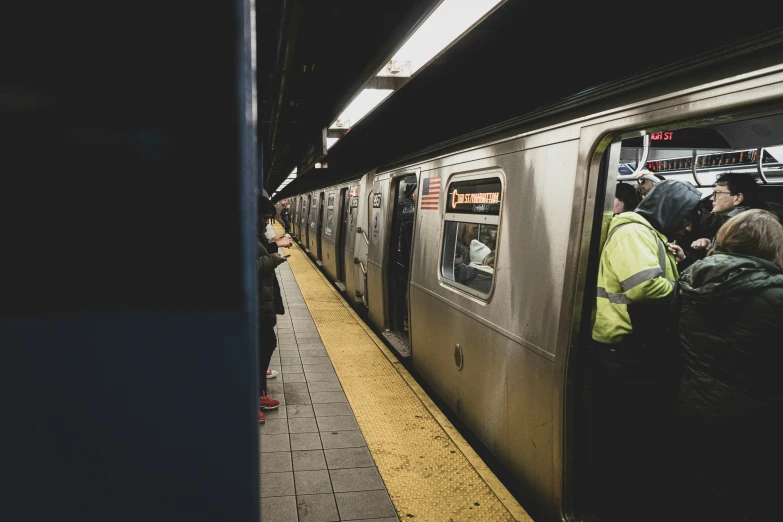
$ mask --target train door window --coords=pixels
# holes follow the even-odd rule
[[[390,249],[388,274],[389,278],[389,308],[390,312],[389,323],[389,328],[406,342],[408,338],[408,292],[409,270],[411,258],[414,221],[416,205],[417,182],[415,174],[395,179],[396,190],[395,194],[391,233],[389,239]]]
[[[332,236],[334,212],[335,202],[335,193],[330,193],[327,199],[326,229],[326,235]]]
[[[454,177],[448,187],[443,232],[443,246],[441,264],[441,276],[446,283],[483,298],[489,298],[493,287],[502,191],[503,186],[500,178],[495,174],[485,174],[480,177],[474,175]]]

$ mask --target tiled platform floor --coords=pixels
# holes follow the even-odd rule
[[[268,421],[260,426],[261,512],[261,522],[315,522],[348,521],[398,522],[394,507],[367,446],[291,270],[286,262],[277,269],[287,315],[277,317],[278,346],[269,367],[279,372],[277,377],[268,381],[268,396],[281,402],[279,410],[266,412]]]

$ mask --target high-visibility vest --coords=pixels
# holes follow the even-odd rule
[[[610,223],[607,239],[601,253],[596,293],[596,312],[591,337],[600,343],[617,344],[633,331],[627,306],[631,303],[664,298],[673,292],[673,284],[679,276],[674,255],[665,246],[667,238],[652,227],[648,221],[635,212],[625,212],[614,217]]]

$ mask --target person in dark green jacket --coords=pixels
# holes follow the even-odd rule
[[[748,210],[728,220],[718,233],[715,248],[707,258],[694,264],[679,279],[682,304],[679,326],[684,359],[684,370],[679,397],[680,432],[684,437],[682,458],[684,483],[682,489],[689,509],[684,518],[716,521],[769,520],[778,519],[773,513],[781,454],[778,427],[783,411],[783,381],[779,378],[783,364],[783,227],[776,216],[765,210]]]

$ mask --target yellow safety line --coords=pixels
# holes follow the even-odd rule
[[[401,520],[415,519],[420,521],[499,520],[532,522],[531,518],[386,346],[359,317],[307,255],[295,243],[288,261],[355,414],[360,427]],[[388,393],[388,387],[399,387],[384,368],[373,358],[380,352],[417,399],[413,402]],[[390,422],[401,425],[406,437],[389,441],[388,429]],[[429,414],[432,424],[427,423],[427,415],[416,415],[419,408]],[[391,420],[378,418],[392,408]],[[361,352],[361,346],[370,344],[374,350]],[[478,474],[480,481],[473,480],[471,470]],[[400,453],[399,447],[406,444],[411,447]],[[282,228],[276,225],[277,234],[282,234]],[[425,453],[416,460],[415,453]],[[426,455],[427,445],[433,454]],[[403,407],[394,403],[408,403]]]

